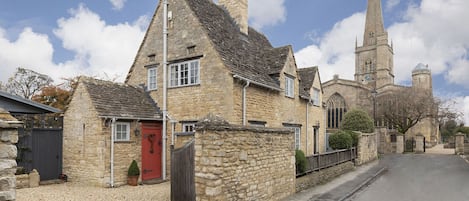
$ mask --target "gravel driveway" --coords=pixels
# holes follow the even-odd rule
[[[17,201],[40,201],[38,200],[48,201],[52,200],[56,201],[71,201],[94,200],[120,200],[124,201],[131,200],[142,201],[146,200],[157,201],[166,201],[170,200],[170,182],[166,182],[161,184],[149,185],[140,185],[136,187],[130,186],[123,186],[116,188],[107,188],[97,187],[81,186],[70,183],[47,185],[40,186],[35,188],[17,189],[16,194]]]

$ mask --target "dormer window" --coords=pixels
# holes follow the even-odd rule
[[[285,96],[292,98],[294,98],[294,78],[287,75],[285,77]]]

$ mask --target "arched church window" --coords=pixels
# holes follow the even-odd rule
[[[335,93],[328,99],[327,104],[327,112],[328,128],[333,129],[339,128],[344,115],[347,111],[345,100],[340,94],[336,93]]]

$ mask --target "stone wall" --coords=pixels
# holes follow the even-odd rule
[[[361,165],[377,159],[378,155],[377,142],[377,134],[375,133],[360,133],[359,136],[359,140],[357,148],[357,156],[356,163],[357,165]]]
[[[296,192],[299,192],[306,189],[322,184],[326,183],[331,180],[343,174],[353,170],[355,167],[353,162],[349,161],[350,162],[343,163],[336,166],[335,166],[318,171],[296,179]]]
[[[36,169],[34,169],[28,174],[15,175],[16,179],[16,189],[29,188],[38,187],[39,185],[40,180],[40,176]]]
[[[15,145],[18,141],[18,129],[23,123],[19,122],[14,118],[6,111],[0,108],[0,200],[16,200],[16,179],[15,174],[17,165],[16,163],[17,149]]]
[[[208,124],[198,127],[195,136],[195,179],[197,200],[279,200],[295,192],[295,174],[294,139],[292,131],[284,129],[276,129],[252,127],[246,127],[227,125],[219,125]]]

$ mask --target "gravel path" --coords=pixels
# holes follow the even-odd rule
[[[437,144],[437,145],[431,148],[427,148],[426,150],[426,154],[438,154],[453,155],[455,154],[455,150],[453,149],[445,149],[443,144]]]
[[[150,201],[166,201],[170,200],[170,182],[166,182],[161,184],[149,185],[141,185],[136,187],[130,186],[123,186],[116,188],[104,188],[98,187],[80,186],[70,183],[47,185],[40,186],[35,188],[17,189],[16,194],[17,201],[48,201],[52,200],[57,201],[71,201],[94,200],[108,200],[125,201],[130,200],[143,201],[147,200]]]

